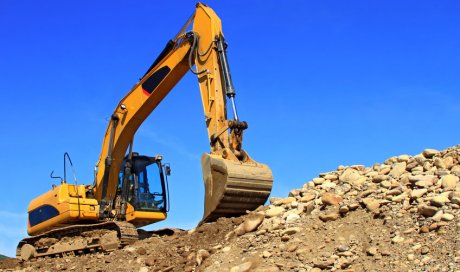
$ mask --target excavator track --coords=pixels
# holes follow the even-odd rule
[[[64,227],[46,232],[42,234],[26,238],[19,242],[16,253],[17,258],[28,260],[32,258],[39,258],[49,256],[53,257],[60,256],[112,251],[133,243],[138,240],[138,232],[134,225],[127,222],[109,221],[107,222],[84,225],[77,225]]]

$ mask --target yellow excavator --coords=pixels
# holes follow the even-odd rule
[[[222,32],[220,19],[209,6],[198,3],[195,11],[175,38],[170,41],[140,80],[119,103],[112,114],[103,141],[102,150],[95,169],[95,176],[93,185],[67,184],[66,176],[49,191],[31,201],[28,208],[28,232],[31,236],[20,241],[17,248],[17,256],[24,260],[46,256],[59,256],[113,250],[138,240],[137,228],[166,219],[169,205],[168,198],[167,177],[170,172],[169,166],[162,163],[162,156],[149,157],[133,152],[133,141],[135,133],[143,122],[188,71],[197,74],[211,151],[203,155],[201,160],[205,189],[204,214],[201,223],[211,222],[221,217],[238,216],[265,203],[271,191],[273,178],[270,168],[253,160],[242,147],[243,132],[248,126],[246,122],[240,121],[235,103],[235,91],[230,73],[226,52],[227,45]],[[227,101],[233,111],[233,119],[227,119]],[[64,154],[64,174],[66,158],[71,162],[69,156]]]

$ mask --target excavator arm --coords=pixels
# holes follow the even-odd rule
[[[203,175],[205,184],[205,208],[202,222],[212,221],[220,217],[238,215],[254,209],[265,202],[271,190],[273,177],[268,166],[253,161],[242,148],[243,132],[247,127],[247,123],[239,120],[235,103],[235,93],[226,56],[226,46],[220,20],[213,10],[205,5],[198,3],[195,12],[177,36],[168,43],[166,47],[144,76],[119,103],[112,114],[103,142],[103,147],[98,161],[93,189],[95,197],[100,203],[100,214],[102,218],[109,215],[105,213],[116,195],[119,182],[119,174],[124,156],[138,129],[143,122],[189,70],[197,75],[199,84],[210,144],[211,152],[202,156]],[[227,112],[227,100],[230,101],[234,119],[228,121]],[[186,31],[192,23],[193,27],[191,31]]]

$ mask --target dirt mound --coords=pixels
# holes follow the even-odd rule
[[[48,271],[271,271],[460,271],[460,165],[459,161],[460,145],[443,151],[428,149],[416,156],[403,155],[390,158],[383,163],[367,167],[362,165],[340,166],[334,171],[322,173],[301,188],[292,190],[286,198],[271,198],[269,206],[262,207],[244,217],[229,219],[223,218],[212,224],[206,224],[189,231],[170,229],[154,232],[140,231],[141,240],[128,247],[105,254],[74,256],[52,259],[43,259],[21,262],[10,258],[7,262],[0,260],[0,268],[7,270]]]

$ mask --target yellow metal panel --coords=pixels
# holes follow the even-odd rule
[[[127,216],[127,221],[131,223],[137,227],[141,227],[147,225],[164,220],[166,219],[167,215],[166,213],[162,212],[154,212],[148,211],[150,212],[142,211],[133,211],[135,212],[128,213]]]
[[[75,195],[76,195],[75,185],[63,184],[56,186],[49,191],[31,201],[28,208],[28,212],[30,212],[45,205],[49,205],[57,209],[60,214],[32,227],[28,223],[28,234],[33,235],[44,232],[53,228],[64,225],[77,220],[94,221],[98,221],[99,206],[97,200],[84,198],[84,185],[78,186],[78,192],[82,197],[78,198],[69,196],[69,193]]]

